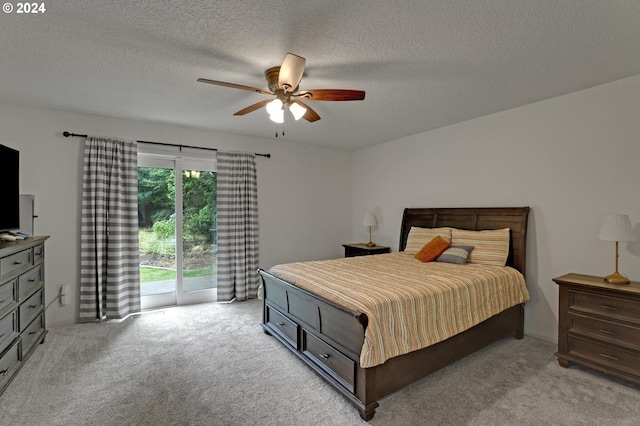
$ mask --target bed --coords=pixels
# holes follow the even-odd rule
[[[353,305],[343,303],[311,288],[304,289],[270,272],[259,270],[264,288],[262,326],[266,333],[273,336],[356,406],[362,419],[369,420],[373,418],[379,399],[508,335],[513,335],[519,339],[523,337],[524,308],[522,303],[517,303],[446,339],[422,348],[385,359],[382,363],[369,362],[364,356],[365,334],[373,336],[373,324],[383,324],[364,309],[355,309]],[[524,276],[526,263],[526,238],[529,207],[509,208],[406,208],[403,213],[399,247],[401,252],[405,249],[411,228],[453,228],[472,231],[508,229],[508,253],[506,265],[518,271]],[[381,281],[379,276],[371,276],[371,280]]]

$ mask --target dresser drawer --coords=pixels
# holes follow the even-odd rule
[[[44,245],[39,245],[33,248],[34,265],[37,262],[44,259]]]
[[[38,347],[38,343],[43,342],[47,333],[46,327],[45,300],[45,251],[44,242],[48,237],[35,236],[26,239],[8,243],[0,243],[0,393],[12,391],[7,389],[11,381],[18,373],[22,365]],[[0,414],[0,424],[4,422]]]
[[[25,250],[0,259],[0,275],[4,276],[14,271],[27,266],[31,264],[32,254],[31,249]]]
[[[20,276],[18,280],[19,296],[19,302],[23,301],[32,294],[36,290],[42,286],[43,282],[43,267],[44,266],[40,265],[35,267],[29,271]]]
[[[640,351],[640,328],[635,327],[600,319],[569,313],[569,332],[612,343]]]
[[[34,321],[30,323],[27,327],[22,333],[22,350],[23,354],[28,353],[31,349],[38,341],[44,332],[44,315],[40,314]]]
[[[17,331],[18,329],[16,321],[16,315],[15,311],[0,319],[0,354],[4,351],[18,335]]]
[[[34,294],[28,299],[20,305],[19,310],[19,316],[20,332],[24,331],[30,322],[44,309],[43,290],[40,290]]]
[[[629,373],[634,374],[640,373],[640,353],[626,350],[597,342],[588,340],[573,336],[568,338],[569,346],[569,354],[588,360],[601,365],[606,366]]]
[[[273,308],[267,305],[267,323],[273,331],[282,337],[295,348],[297,348],[298,340],[298,325]]]
[[[10,348],[5,351],[0,357],[0,387],[2,387],[13,375],[20,363],[19,354],[19,346],[20,340],[16,339]]]
[[[11,309],[15,306],[17,302],[16,291],[17,280],[11,280],[11,281],[4,283],[0,286],[0,316],[3,311]]]
[[[585,293],[572,291],[570,299],[570,310],[592,314],[613,319],[636,323],[640,325],[640,302],[638,301],[595,294]]]
[[[355,386],[355,362],[319,338],[303,329],[303,353],[333,377],[351,392],[354,392]]]

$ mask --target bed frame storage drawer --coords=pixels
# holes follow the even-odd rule
[[[302,333],[302,350],[305,355],[329,374],[352,393],[355,389],[355,374],[356,362],[342,354],[342,353],[303,328]]]
[[[299,335],[298,325],[276,309],[267,305],[266,314],[266,324],[269,329],[281,337],[293,347],[298,349],[298,333]]]

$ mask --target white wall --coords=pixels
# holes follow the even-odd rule
[[[265,269],[282,262],[340,257],[343,253],[341,245],[351,234],[351,152],[295,143],[272,138],[251,138],[167,125],[5,104],[0,103],[0,143],[21,150],[20,193],[35,194],[37,219],[35,225],[36,234],[50,236],[46,250],[46,282],[47,302],[55,297],[61,284],[69,284],[73,290],[67,306],[60,308],[56,302],[47,311],[48,325],[76,320],[77,312],[77,300],[79,265],[79,227],[81,170],[83,139],[63,138],[63,131],[192,145],[273,154],[270,159],[258,157],[258,178],[260,229],[260,266]]]
[[[361,225],[367,211],[374,210],[382,222],[374,232],[374,241],[398,249],[399,231],[402,212],[405,207],[446,207],[531,206],[527,251],[527,283],[533,299],[526,306],[525,333],[553,342],[557,339],[558,291],[551,278],[573,272],[603,276],[614,272],[615,243],[599,241],[598,234],[604,215],[615,213],[628,214],[640,238],[640,75],[630,78],[397,140],[355,152],[353,159],[353,238],[362,241],[368,240],[367,229]],[[620,271],[640,282],[640,243],[621,243]]]

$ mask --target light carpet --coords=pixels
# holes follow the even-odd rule
[[[0,398],[0,425],[365,425],[356,409],[272,337],[263,333],[261,326],[261,301],[253,300],[241,303],[192,305],[147,313],[124,321],[99,324],[78,324],[52,328],[44,343],[36,351]],[[526,337],[522,340],[506,338],[381,400],[371,425],[636,425],[640,423],[640,387],[579,367],[561,368],[554,359],[555,345]]]

